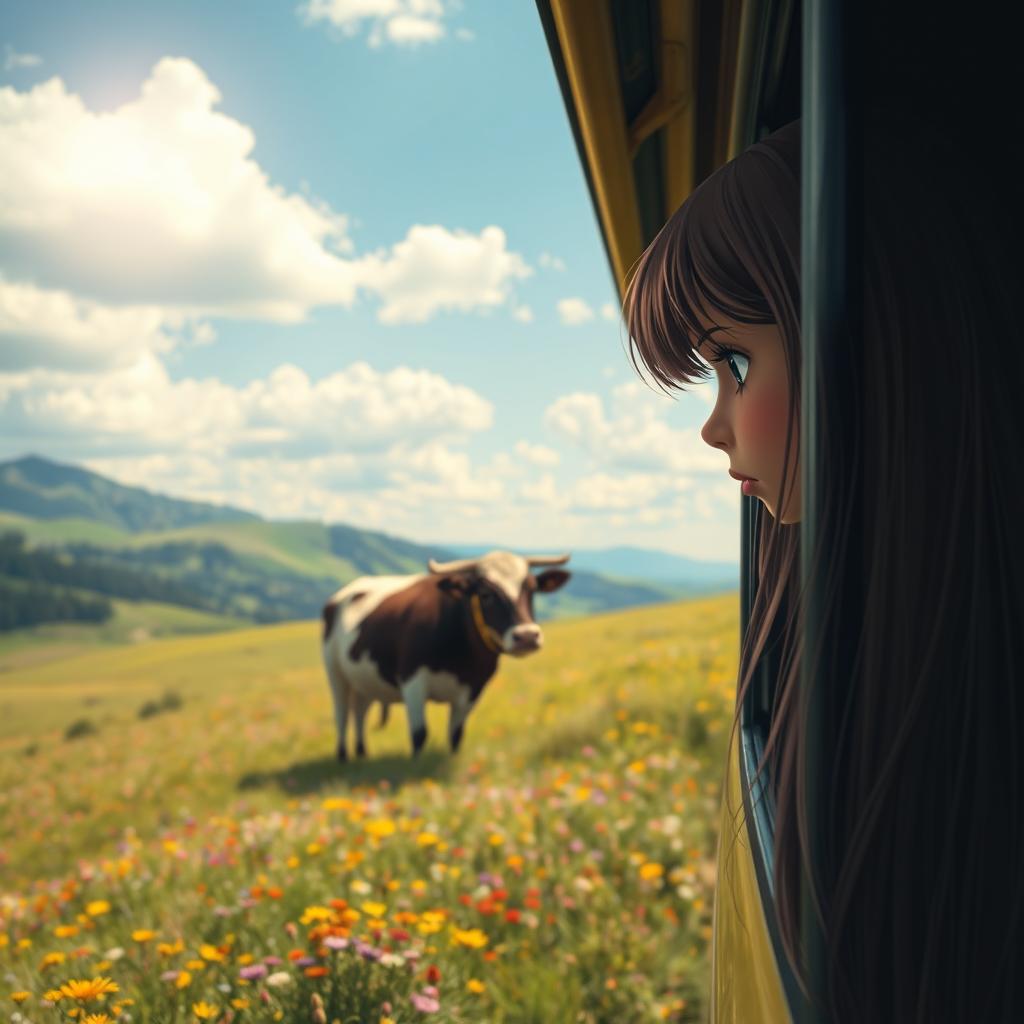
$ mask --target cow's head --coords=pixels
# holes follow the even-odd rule
[[[508,552],[494,551],[478,558],[445,563],[429,562],[430,571],[439,576],[438,588],[462,602],[473,628],[485,646],[495,653],[523,656],[539,650],[543,642],[542,630],[533,619],[532,597],[535,592],[551,592],[564,586],[571,574],[561,569],[548,569],[535,575],[530,571],[532,567],[561,565],[568,561],[570,555],[522,557]]]

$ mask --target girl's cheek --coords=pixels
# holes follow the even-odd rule
[[[738,409],[741,433],[749,443],[761,448],[778,446],[780,458],[784,446],[788,412],[785,401],[780,401],[777,397],[757,398],[750,396],[751,400],[741,403]]]

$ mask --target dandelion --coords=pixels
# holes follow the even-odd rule
[[[192,1010],[197,1018],[202,1020],[209,1019],[216,1016],[218,1012],[218,1008],[203,1001],[200,1001],[192,1004]]]
[[[91,917],[95,917],[104,915],[110,912],[111,906],[109,902],[105,900],[97,900],[89,902],[86,906],[86,914]]]

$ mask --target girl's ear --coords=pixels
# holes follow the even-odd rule
[[[556,590],[560,588],[570,579],[571,575],[568,571],[557,569],[550,569],[538,574],[535,578],[538,591],[548,593]]]
[[[457,572],[442,576],[438,583],[438,588],[454,598],[463,598],[472,591],[473,579],[471,574],[466,572]]]

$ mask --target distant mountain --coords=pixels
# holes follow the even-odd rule
[[[20,515],[42,519],[83,518],[134,532],[161,530],[214,522],[254,520],[259,517],[242,510],[160,496],[140,488],[124,486],[87,470],[30,455],[0,464],[0,508]]]
[[[460,557],[460,552],[445,545],[424,545],[383,533],[340,524],[327,525],[310,521],[276,522],[237,509],[174,499],[118,484],[87,470],[31,456],[0,464],[0,536],[0,555],[0,599],[20,604],[31,583],[36,621],[55,621],[60,609],[73,607],[86,617],[99,597],[119,607],[129,601],[136,610],[146,601],[239,621],[267,622],[315,617],[329,594],[359,575],[423,573],[430,558],[445,560]],[[535,610],[539,620],[661,602],[706,591],[709,586],[642,578],[634,571],[614,580],[594,571],[574,552],[571,581],[560,591],[538,597]],[[721,587],[736,586],[726,578]]]
[[[572,548],[570,567],[622,581],[638,581],[663,587],[675,592],[690,593],[739,587],[739,563],[703,561],[657,550],[623,546],[602,549]],[[491,549],[495,545],[452,545],[461,557],[472,557]]]

